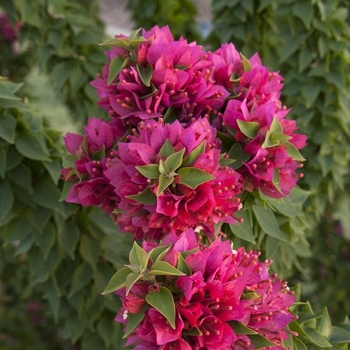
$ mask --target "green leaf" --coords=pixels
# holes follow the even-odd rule
[[[155,262],[154,262],[150,269],[149,274],[152,275],[160,275],[179,276],[184,276],[185,274],[167,262],[163,261],[157,261]]]
[[[7,157],[7,148],[3,147],[0,144],[0,177],[5,178],[6,167]]]
[[[89,265],[83,262],[83,263],[78,266],[74,271],[72,278],[72,283],[70,292],[68,296],[68,298],[72,297],[74,294],[83,288],[89,283],[93,276],[93,271]]]
[[[239,334],[252,335],[257,334],[257,332],[245,326],[242,322],[236,321],[228,321],[229,324],[235,333],[241,335]]]
[[[15,138],[16,120],[12,115],[8,114],[5,114],[0,117],[0,137],[9,143],[12,144],[15,142]]]
[[[16,148],[20,154],[30,159],[46,161],[50,161],[50,159],[47,152],[42,146],[35,135],[31,134],[21,134],[17,136],[15,144]]]
[[[262,336],[257,334],[252,334],[254,335],[250,335],[249,338],[255,347],[257,349],[274,346],[276,343],[270,341]]]
[[[25,216],[21,216],[21,217],[11,220],[2,230],[2,236],[6,245],[8,244],[6,243],[11,243],[17,240],[21,240],[25,239],[28,235],[32,235],[32,228],[29,221],[28,220]]]
[[[147,178],[152,179],[158,179],[159,175],[159,165],[157,164],[151,164],[147,165],[137,166],[135,168],[144,176]]]
[[[295,205],[291,202],[289,198],[285,197],[278,200],[274,200],[272,199],[271,198],[270,203],[276,211],[288,217],[293,217],[299,214],[300,212]]]
[[[34,235],[34,239],[36,243],[40,248],[43,254],[43,260],[47,260],[48,257],[50,252],[56,241],[56,231],[54,226],[52,223],[48,223],[43,233],[37,233]]]
[[[129,254],[129,260],[131,264],[134,264],[146,269],[149,256],[144,249],[139,246],[135,241],[133,244],[133,246]]]
[[[183,160],[182,165],[183,167],[187,167],[192,166],[195,161],[205,150],[205,140],[203,140],[200,145],[193,149],[191,153],[186,156]]]
[[[167,164],[161,159],[160,158],[159,169],[159,173],[164,175],[168,175],[170,172],[170,170]]]
[[[126,277],[126,285],[125,283],[126,289],[126,295],[128,295],[131,289],[135,283],[143,277],[142,274],[139,274],[131,272]]]
[[[101,294],[104,295],[113,292],[122,288],[126,285],[126,279],[128,275],[133,272],[127,267],[123,267],[120,269],[113,275],[108,284],[104,290]]]
[[[160,286],[158,291],[153,292],[149,292],[146,296],[146,302],[160,312],[167,320],[172,328],[174,329],[176,328],[175,321],[175,305],[173,297],[171,292],[167,288]]]
[[[170,142],[169,139],[166,139],[159,152],[159,155],[164,159],[168,157],[175,152],[173,147]]]
[[[261,204],[257,203],[253,204],[253,211],[258,222],[258,223],[264,232],[273,237],[283,241],[287,241],[286,240],[281,231],[274,214],[270,208],[264,208]]]
[[[317,329],[306,327],[302,327],[302,328],[306,334],[309,341],[310,341],[317,346],[324,348],[332,347],[332,346],[322,335]]]
[[[313,107],[313,105],[315,102],[321,91],[321,87],[320,84],[310,84],[306,85],[303,85],[301,88],[301,94],[304,99],[305,103],[305,104],[308,109]]]
[[[306,159],[302,157],[299,151],[292,143],[286,141],[285,146],[287,146],[287,151],[288,155],[294,159],[294,160],[299,161],[305,161]]]
[[[306,28],[307,29],[311,28],[310,27],[311,22],[314,17],[314,8],[312,3],[305,2],[301,2],[294,5],[293,5],[292,9],[292,13],[297,17],[301,19],[301,20],[304,24]]]
[[[31,171],[25,164],[21,163],[20,165],[13,169],[9,171],[9,177],[11,181],[18,185],[27,190],[29,194],[33,193],[32,182]]]
[[[170,155],[165,161],[165,163],[168,167],[170,172],[176,171],[181,165],[183,160],[183,156],[185,151],[185,148],[183,148],[183,149]]]
[[[248,59],[241,53],[240,54],[242,60],[244,73],[245,72],[247,72],[251,70],[252,68],[252,66]]]
[[[100,245],[98,241],[94,238],[87,234],[81,235],[79,249],[80,254],[84,261],[88,263],[92,268],[94,271],[96,268],[100,251]]]
[[[147,205],[151,205],[156,203],[157,202],[157,198],[155,194],[148,188],[147,188],[142,192],[140,193],[135,195],[131,195],[125,196],[126,198],[135,200],[136,201],[143,204]]]
[[[350,332],[340,327],[336,326],[332,326],[331,331],[331,335],[330,342],[333,343],[337,344],[342,343],[350,343]]]
[[[242,164],[248,160],[251,156],[248,154],[244,152],[242,147],[239,143],[235,143],[231,148],[229,151],[228,156],[229,154],[229,159],[231,159],[234,161],[228,165],[232,168],[234,169],[237,169],[242,166]]]
[[[12,208],[14,203],[14,197],[10,183],[8,180],[4,180],[0,182],[0,226],[1,226],[5,219],[7,215],[8,215]]]
[[[326,307],[325,306],[322,310],[322,314],[321,312],[322,317],[319,322],[319,326],[318,328],[321,334],[327,339],[329,339],[332,333],[332,324],[328,311]]]
[[[137,63],[136,67],[140,77],[143,83],[148,87],[150,86],[151,79],[153,74],[153,67],[149,64],[146,65],[146,67],[142,67],[138,64]]]
[[[72,259],[76,258],[75,257],[75,249],[79,241],[80,235],[79,227],[71,222],[65,222],[61,229],[58,233],[58,242],[61,247],[66,254]]]
[[[135,314],[133,314],[129,312],[127,318],[127,325],[125,333],[123,337],[124,338],[128,337],[143,320],[145,316],[145,314],[146,313],[142,312]]]
[[[308,350],[307,346],[298,338],[297,337],[293,337],[293,350]]]
[[[117,56],[113,58],[110,64],[109,69],[108,80],[107,85],[111,85],[114,80],[122,69],[125,67],[128,62],[128,60],[126,59],[124,59],[118,56]]]
[[[160,261],[164,255],[168,252],[170,248],[170,244],[167,245],[163,246],[159,246],[155,248],[153,248],[150,252],[149,258],[154,262],[159,259]]]
[[[248,211],[241,211],[235,213],[235,216],[239,217],[243,219],[243,222],[241,223],[238,222],[236,225],[230,224],[229,225],[231,232],[237,237],[254,244],[256,243],[254,237],[253,231]]]
[[[0,83],[0,99],[13,100],[19,100],[19,98],[12,93],[6,84],[7,83],[1,82]]]
[[[157,192],[157,196],[160,196],[166,188],[172,184],[174,180],[174,177],[172,176],[166,177],[165,175],[161,174],[159,177],[159,184]]]
[[[44,165],[50,176],[52,180],[55,185],[58,185],[59,180],[61,176],[61,172],[60,172],[62,168],[61,162],[61,158],[60,160],[56,159],[52,159],[52,161],[48,162],[43,162]]]
[[[256,122],[248,122],[238,119],[237,118],[237,123],[241,132],[248,137],[252,139],[256,136],[259,130],[260,126],[260,124]]]
[[[180,175],[180,183],[185,185],[192,189],[196,188],[200,185],[206,182],[213,180],[215,177],[201,169],[189,167],[184,167],[186,168],[181,168],[178,172],[179,177]]]
[[[188,276],[192,275],[192,272],[190,268],[184,259],[181,253],[180,255],[179,253],[178,258],[177,265],[177,269],[182,272],[186,275]]]

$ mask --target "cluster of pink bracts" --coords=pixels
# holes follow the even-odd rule
[[[117,290],[124,304],[116,320],[127,324],[128,315],[142,313],[143,317],[128,336],[128,344],[137,343],[136,349],[256,349],[251,337],[260,336],[272,342],[269,349],[285,349],[282,342],[286,335],[285,328],[294,317],[287,309],[295,301],[286,285],[266,273],[270,263],[258,263],[258,254],[240,249],[233,251],[228,241],[223,241],[217,231],[221,223],[238,224],[235,212],[242,209],[240,198],[244,192],[260,191],[263,195],[275,198],[287,196],[301,175],[296,172],[304,160],[298,151],[306,145],[306,136],[296,133],[296,122],[285,118],[288,112],[279,99],[282,86],[282,77],[263,66],[257,54],[248,60],[236,50],[233,44],[224,44],[216,52],[208,52],[195,43],[188,43],[185,39],[175,40],[168,28],[155,27],[139,36],[135,33],[128,37],[119,36],[107,43],[114,47],[106,53],[109,60],[102,72],[91,84],[96,88],[99,99],[98,103],[109,115],[108,121],[92,118],[85,127],[85,136],[69,133],[65,137],[66,148],[72,156],[72,166],[62,170],[66,180],[73,183],[66,200],[86,206],[99,206],[112,217],[121,231],[131,233],[135,239],[143,239],[145,252],[153,246],[169,244],[170,248],[161,261],[178,269],[179,254],[192,250],[180,259],[186,272],[185,276],[161,275],[148,279],[146,271],[155,262],[150,259],[143,276],[126,291],[125,285]],[[176,326],[172,328],[162,313],[146,302],[147,295],[161,287],[172,291],[176,312]],[[238,322],[251,332],[236,333],[230,322]],[[208,246],[199,242],[202,234],[211,242]]]

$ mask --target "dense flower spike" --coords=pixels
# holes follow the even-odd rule
[[[267,348],[284,349],[283,340],[287,338],[286,326],[295,318],[288,310],[295,300],[286,283],[276,279],[276,275],[269,275],[268,271],[271,261],[259,262],[259,254],[242,248],[233,251],[229,241],[222,241],[220,237],[213,241],[210,245],[198,244],[193,248],[195,232],[189,229],[177,237],[172,237],[170,245],[160,246],[149,251],[134,246],[141,261],[143,256],[149,256],[139,268],[139,276],[134,283],[125,282],[126,274],[122,279],[116,278],[118,286],[108,285],[106,292],[116,291],[124,303],[115,320],[129,327],[127,345],[137,343],[136,349],[238,349],[256,349],[256,345],[263,340]],[[124,271],[134,274],[135,268],[128,264]],[[169,308],[162,305],[167,301]],[[188,237],[188,244],[184,243]],[[135,323],[136,318],[139,322]]]
[[[171,124],[164,124],[160,122],[150,121],[140,124],[138,131],[133,135],[128,137],[128,142],[120,142],[116,156],[107,164],[108,170],[104,172],[110,183],[115,189],[115,193],[120,199],[117,209],[116,220],[121,226],[122,230],[133,233],[134,238],[152,238],[161,239],[164,233],[175,232],[193,226],[202,225],[210,236],[214,233],[214,225],[219,222],[236,223],[233,214],[242,207],[238,196],[241,192],[240,176],[232,169],[220,166],[219,160],[220,156],[219,141],[215,138],[216,132],[209,124],[208,119],[199,119],[185,128],[177,121]]]

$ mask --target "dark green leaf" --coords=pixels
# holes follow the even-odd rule
[[[4,180],[0,182],[0,227],[2,223],[3,223],[5,218],[9,213],[14,203],[14,196],[11,187],[10,183],[8,180]]]
[[[330,342],[333,343],[337,344],[342,343],[350,343],[350,332],[340,327],[336,326],[332,326],[331,331],[331,335]]]
[[[66,254],[72,258],[70,259],[74,259],[75,255],[75,249],[79,241],[80,236],[80,232],[78,226],[70,222],[65,222],[61,229],[58,233],[58,242],[61,247]]]
[[[248,160],[251,156],[248,154],[244,152],[242,147],[239,143],[235,143],[231,148],[228,153],[230,161],[232,158],[233,162],[229,164],[230,167],[234,169],[237,169],[242,166],[242,164]]]
[[[74,271],[72,279],[72,283],[70,291],[68,298],[72,297],[74,294],[83,288],[89,283],[93,276],[93,271],[89,265],[84,262],[78,266]]]
[[[22,187],[28,191],[28,193],[32,193],[33,192],[32,185],[32,181],[31,172],[30,170],[25,164],[21,163],[20,165],[10,171],[9,172],[9,176],[11,180],[12,181],[16,184]]]
[[[56,231],[54,226],[52,223],[48,223],[48,225],[47,225],[42,233],[35,233],[34,238],[35,242],[40,248],[43,254],[43,256],[44,260],[48,260],[47,259],[51,250],[55,243],[56,239]]]
[[[128,337],[143,320],[145,316],[145,314],[146,313],[142,312],[135,314],[133,314],[129,312],[127,318],[127,325],[125,333],[123,337],[124,338]]]
[[[171,292],[167,288],[163,287],[159,287],[159,292],[155,291],[156,292],[149,292],[146,296],[146,302],[160,312],[168,321],[171,327],[174,329],[176,328],[175,321],[175,305],[173,297]]]
[[[104,295],[113,292],[122,288],[126,285],[126,279],[128,275],[132,272],[128,267],[124,267],[120,269],[112,276],[112,277],[108,284],[102,293],[102,295]]]
[[[257,332],[245,326],[242,322],[236,321],[228,321],[229,324],[235,333],[239,335],[241,334],[250,335],[257,334]]]
[[[2,230],[2,235],[6,245],[7,243],[11,243],[17,240],[22,240],[26,238],[27,236],[32,234],[32,228],[28,220],[25,216],[21,216],[21,217],[11,220]]]
[[[322,335],[317,329],[306,327],[302,327],[302,328],[306,334],[308,340],[317,346],[318,346],[321,348],[329,348],[333,346],[322,336]]]
[[[18,151],[20,153],[24,156],[30,159],[46,161],[50,161],[49,157],[47,152],[42,146],[35,135],[31,134],[21,134],[17,136],[15,144],[16,148]]]
[[[235,213],[235,216],[239,217],[243,219],[242,223],[237,222],[237,224],[236,225],[230,224],[229,225],[231,232],[236,236],[246,241],[250,242],[254,244],[256,243],[254,237],[253,231],[248,211],[241,211]]]
[[[252,334],[254,335],[250,335],[249,338],[255,347],[255,349],[258,349],[273,346],[277,344],[275,343],[270,341],[262,336],[257,334]]]
[[[87,234],[81,235],[79,249],[80,254],[84,261],[88,263],[92,268],[94,271],[96,268],[100,251],[100,246],[98,241],[91,236]]]
[[[205,150],[205,141],[203,140],[201,144],[191,151],[191,153],[186,156],[183,160],[182,165],[184,167],[188,167],[192,166],[195,161]]]
[[[0,137],[12,145],[15,141],[15,136],[16,120],[13,116],[8,114],[5,114],[0,117]]]
[[[184,259],[181,253],[180,255],[179,253],[178,258],[177,265],[177,269],[182,272],[186,275],[188,276],[192,275],[192,272],[190,268]]]
[[[178,172],[179,177],[180,175],[180,183],[185,185],[193,189],[197,188],[200,185],[206,182],[213,180],[215,177],[212,175],[200,169],[196,168],[188,167],[184,167],[186,168],[181,168]]]
[[[302,342],[302,340],[296,337],[293,337],[293,350],[308,350],[307,346]]]
[[[143,83],[148,87],[150,86],[151,79],[153,74],[153,69],[151,64],[147,64],[147,66],[146,67],[142,67],[138,64],[137,63],[136,67],[140,77]]]
[[[155,194],[148,188],[147,188],[142,192],[140,193],[135,195],[131,195],[125,196],[126,198],[135,200],[136,201],[143,204],[147,205],[151,205],[156,203],[157,202],[157,198]]]
[[[0,177],[5,178],[6,167],[7,157],[7,148],[3,147],[0,144]]]
[[[305,2],[301,2],[296,4],[292,7],[292,13],[297,17],[301,19],[307,29],[311,28],[310,27],[311,21],[313,19],[314,15],[314,8],[312,3]]]
[[[61,158],[60,160],[56,159],[52,159],[52,161],[48,162],[43,162],[43,163],[51,178],[54,184],[57,185],[59,181],[61,174],[60,170],[62,169]]]

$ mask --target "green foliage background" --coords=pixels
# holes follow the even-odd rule
[[[60,201],[64,188],[59,172],[65,157],[62,141],[62,118],[69,119],[72,129],[79,130],[88,117],[104,115],[95,104],[97,97],[89,83],[101,70],[106,58],[98,44],[105,40],[104,27],[98,15],[98,1],[68,0],[0,0],[0,7],[8,13],[13,22],[20,20],[23,24],[19,40],[25,53],[20,60],[10,61],[11,78],[14,82],[0,80],[0,316],[0,349],[29,349],[28,344],[36,344],[37,349],[72,349],[70,342],[76,343],[76,348],[85,350],[124,349],[121,326],[112,321],[119,307],[116,297],[100,295],[115,270],[123,265],[131,248],[131,237],[118,233],[114,224],[97,209],[86,209]],[[245,209],[241,214],[245,221],[241,226],[226,226],[225,231],[237,245],[262,250],[264,257],[274,260],[274,267],[282,277],[294,282],[302,282],[303,299],[312,301],[295,308],[300,318],[290,326],[301,335],[289,344],[293,349],[349,349],[350,327],[348,320],[336,327],[331,323],[342,322],[346,314],[350,314],[348,277],[350,273],[349,175],[350,99],[350,39],[349,0],[217,0],[212,2],[212,32],[206,40],[202,39],[193,18],[198,12],[192,2],[183,0],[145,2],[141,0],[129,0],[128,6],[137,27],[169,24],[174,35],[197,40],[213,50],[225,42],[232,42],[246,57],[258,51],[264,64],[272,70],[279,70],[286,82],[282,97],[300,127],[300,132],[308,135],[308,147],[302,152],[305,158],[304,179],[288,200],[278,201],[255,195],[244,198]],[[44,83],[52,87],[55,94],[54,103],[62,101],[60,108],[44,109],[40,92]],[[34,302],[39,304],[40,323],[34,327],[27,309]],[[22,87],[20,82],[37,75],[38,70],[45,78],[32,79]],[[17,333],[12,331],[11,322],[22,325]],[[3,50],[0,54],[5,58],[9,56]]]

